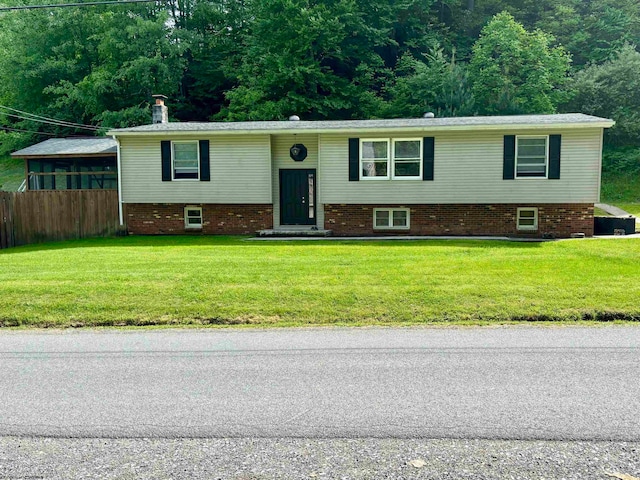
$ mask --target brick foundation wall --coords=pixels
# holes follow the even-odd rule
[[[125,204],[125,216],[129,234],[179,234],[192,233],[215,234],[255,234],[257,230],[273,228],[273,208],[271,204],[161,204]],[[188,205],[202,208],[203,224],[202,229],[185,229],[184,214],[184,208]]]
[[[478,235],[536,237],[550,236],[556,238],[567,238],[573,233],[583,232],[586,236],[593,236],[594,222],[593,218],[594,208],[593,204],[443,204],[421,205],[371,205],[353,204],[347,205],[325,204],[325,229],[332,230],[335,236],[390,235]],[[410,230],[395,230],[373,229],[373,208],[410,208]],[[525,232],[516,230],[517,207],[538,207],[538,230]]]

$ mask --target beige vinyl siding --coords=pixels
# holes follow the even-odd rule
[[[318,135],[314,134],[299,134],[294,136],[292,133],[285,135],[273,135],[271,138],[271,151],[273,167],[273,173],[272,182],[273,188],[272,195],[274,207],[274,226],[280,226],[280,198],[279,171],[282,169],[316,169],[316,218],[318,227],[323,227],[324,223],[324,210],[321,203],[322,199],[320,193],[318,159]],[[308,151],[308,156],[304,161],[296,162],[290,158],[289,150],[293,144],[304,144]]]
[[[348,182],[348,138],[354,135],[321,135],[319,140],[321,169],[319,181],[320,193],[323,202],[329,204],[374,204],[449,203],[593,203],[598,201],[601,152],[602,129],[577,129],[569,131],[555,128],[543,134],[562,134],[561,171],[560,179],[523,178],[503,181],[503,138],[505,134],[530,135],[541,135],[541,131],[495,132],[453,132],[421,135],[435,137],[434,181],[380,180]],[[369,133],[362,138],[388,138],[389,134]],[[409,135],[394,135],[394,138],[408,138],[417,136],[413,133]]]
[[[177,135],[171,138],[121,137],[122,198],[124,203],[198,203],[267,204],[272,202],[270,143],[270,135],[239,136],[227,135],[205,136],[196,138]],[[176,140],[210,140],[210,169],[211,181],[177,180],[163,183],[161,168],[161,140]]]

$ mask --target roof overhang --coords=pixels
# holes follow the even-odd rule
[[[341,127],[331,128],[321,127],[275,128],[227,129],[181,129],[147,130],[135,131],[111,130],[106,134],[116,137],[173,137],[178,136],[248,135],[298,134],[303,133],[328,134],[334,133],[355,134],[360,134],[368,132],[384,133],[403,132],[411,133],[416,132],[458,132],[462,131],[471,132],[498,131],[537,130],[598,129],[611,127],[616,123],[611,120],[573,123],[517,124],[473,125],[396,126],[386,127],[375,126]]]
[[[115,157],[118,153],[114,151],[114,152],[99,153],[85,154],[35,154],[29,155],[19,154],[19,152],[12,153],[11,155],[13,158],[34,159],[45,159],[68,158],[90,158],[111,157]]]
[[[89,137],[75,138],[72,137],[68,138],[52,138],[11,153],[11,156],[15,158],[68,158],[101,157],[117,155],[117,143],[112,137]]]

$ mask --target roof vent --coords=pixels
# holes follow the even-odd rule
[[[426,112],[423,116],[423,118],[430,119],[435,118],[435,114],[432,112]]]
[[[287,119],[290,121],[300,121],[300,117],[297,115],[292,115]]]

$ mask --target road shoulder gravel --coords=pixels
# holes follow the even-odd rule
[[[472,440],[364,439],[298,439],[294,438],[252,439],[74,439],[0,437],[0,480],[33,479],[177,479],[218,479],[251,480],[274,479],[494,479],[608,479],[607,472],[640,477],[640,443]]]

